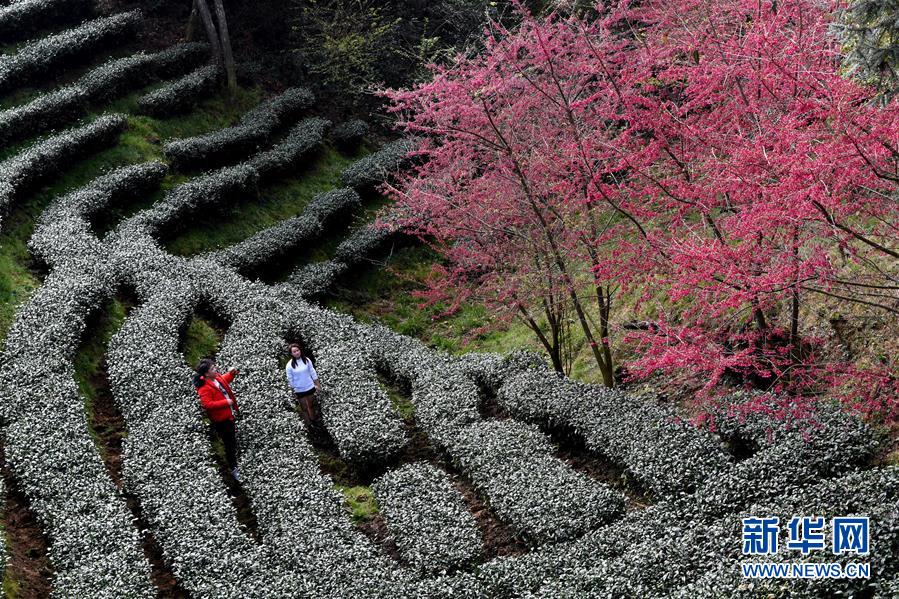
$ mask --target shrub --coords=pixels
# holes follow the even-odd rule
[[[219,596],[228,588],[230,596],[236,596],[238,588],[247,594],[259,593],[263,589],[279,594],[287,593],[286,572],[274,565],[238,526],[236,511],[210,458],[209,441],[202,424],[202,412],[190,383],[191,373],[178,350],[179,326],[187,321],[200,297],[182,277],[165,277],[146,269],[131,274],[145,282],[138,282],[139,292],[149,292],[146,301],[132,313],[110,343],[108,358],[110,381],[114,398],[130,428],[125,454],[125,487],[139,497],[144,515],[153,525],[154,536],[172,560],[174,574],[182,585],[194,595]],[[155,374],[153,386],[144,385],[131,374],[136,365],[147,361],[152,362]]]
[[[86,16],[91,12],[94,3],[90,0],[20,0],[7,5],[0,8],[0,39],[7,43],[24,37],[47,26],[63,23]]]
[[[157,187],[167,172],[167,166],[158,162],[149,162],[116,169],[85,186],[55,200],[42,214],[28,243],[30,251],[52,267],[74,260],[76,252],[85,252],[85,260],[90,260],[90,252],[95,251],[96,241],[87,218],[121,199],[146,193]],[[66,244],[60,244],[59,239],[69,240]]]
[[[402,556],[417,570],[434,573],[464,565],[481,554],[481,538],[474,518],[468,509],[461,495],[453,486],[444,472],[427,464],[418,463],[405,465],[384,475],[372,485],[376,500],[385,519],[389,533],[395,541]]]
[[[463,430],[449,450],[453,460],[470,479],[476,488],[490,498],[490,504],[497,514],[531,540],[538,543],[572,538],[620,516],[624,509],[623,495],[573,470],[567,464],[552,456],[552,446],[539,431],[520,422],[508,421],[488,421],[469,425]]]
[[[208,44],[197,42],[185,42],[171,46],[154,54],[154,71],[157,79],[166,79],[181,75],[200,64],[209,53],[210,49]]]
[[[365,121],[358,119],[354,119],[337,125],[332,132],[332,136],[337,146],[343,149],[351,149],[357,146],[368,132],[370,126]]]
[[[164,51],[148,55],[140,53],[124,58],[112,60],[90,71],[74,84],[39,96],[31,102],[0,112],[0,144],[8,144],[74,121],[86,111],[88,102],[107,101],[133,87],[144,84],[159,76],[160,70],[171,71],[169,63],[174,56],[182,69],[189,67],[206,47],[202,44],[180,44]]]
[[[24,105],[0,111],[0,144],[7,145],[69,122],[85,112],[88,96],[84,89],[79,86],[70,86],[40,96]]]
[[[216,252],[210,257],[214,260],[240,271],[251,269],[284,255],[301,244],[308,244],[322,234],[329,222],[339,215],[344,214],[359,206],[361,201],[357,193],[350,189],[340,189],[315,195],[301,215],[284,221],[220,252]]]
[[[139,9],[90,21],[80,26],[25,45],[14,54],[0,56],[0,91],[7,91],[17,85],[31,82],[50,75],[71,63],[127,38],[135,33],[142,24],[141,13]]]
[[[135,215],[132,219],[133,226],[147,227],[150,232],[159,231],[164,225],[169,233],[177,228],[178,220],[200,207],[223,202],[247,193],[255,194],[259,180],[259,174],[255,169],[245,164],[241,164],[208,173],[179,185],[170,190],[162,200],[149,209]]]
[[[138,103],[138,109],[141,113],[159,118],[167,117],[190,110],[194,106],[206,95],[215,90],[222,77],[222,69],[217,65],[208,65],[199,68],[181,78],[139,98]]]
[[[342,180],[346,186],[360,188],[374,185],[383,182],[395,171],[406,165],[409,161],[408,154],[417,147],[417,140],[413,138],[407,138],[394,141],[385,145],[376,152],[365,157],[355,162],[342,172]]]
[[[251,153],[270,138],[273,132],[314,102],[314,96],[305,89],[292,88],[275,98],[262,104],[246,114],[238,125],[196,137],[175,140],[165,144],[164,153],[176,169],[183,170],[219,165]]]
[[[59,171],[61,166],[71,161],[79,159],[89,152],[114,142],[126,125],[126,119],[120,115],[105,115],[86,125],[72,129],[40,141],[18,154],[0,163],[0,177],[5,185],[0,190],[0,209],[4,209],[21,194]]]
[[[496,394],[498,402],[514,416],[552,428],[562,428],[581,436],[590,452],[608,457],[633,475],[643,485],[659,496],[671,495],[691,489],[721,470],[728,463],[728,455],[722,450],[720,440],[692,426],[671,409],[644,403],[639,399],[614,390],[571,382],[544,367],[522,371],[507,378]]]
[[[324,261],[309,264],[300,267],[290,275],[289,281],[304,297],[310,297],[321,294],[336,283],[337,279],[345,273],[348,267],[344,263],[333,261]]]
[[[316,368],[322,378],[324,392],[320,400],[323,421],[334,440],[341,455],[347,461],[363,464],[376,463],[388,459],[403,449],[407,442],[400,418],[394,412],[389,398],[378,382],[372,361],[367,358],[368,350],[363,340],[351,341],[347,340],[342,343],[317,346],[316,353],[318,359]]]
[[[335,251],[334,259],[351,266],[359,263],[370,256],[385,245],[389,240],[393,239],[396,233],[396,227],[369,225],[358,229],[346,239],[340,243]]]
[[[259,153],[247,163],[259,171],[261,178],[266,179],[282,175],[296,166],[299,160],[322,143],[324,135],[332,123],[328,120],[320,118],[306,118],[291,129],[282,141],[269,150]]]

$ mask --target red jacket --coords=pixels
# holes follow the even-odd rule
[[[234,420],[231,407],[233,407],[235,414],[238,410],[236,398],[229,384],[233,379],[235,375],[232,370],[223,375],[215,375],[218,381],[230,395],[233,399],[233,405],[229,408],[229,402],[216,385],[207,377],[202,386],[197,389],[201,404],[206,411],[210,419],[215,422]]]

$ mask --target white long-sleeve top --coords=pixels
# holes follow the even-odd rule
[[[296,368],[292,367],[293,358],[287,362],[285,370],[288,381],[294,392],[303,392],[311,390],[314,386],[314,382],[318,377],[311,360],[296,360]]]

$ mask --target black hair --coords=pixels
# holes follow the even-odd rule
[[[297,366],[297,360],[292,356],[292,352],[291,350],[295,347],[301,351],[301,358],[303,359],[304,363],[308,363],[309,361],[302,349],[302,347],[297,343],[292,343],[289,347],[289,351],[291,355],[291,367],[295,369]]]
[[[195,374],[193,378],[193,383],[196,388],[202,387],[205,382],[205,376],[214,364],[213,360],[209,358],[203,358],[198,363],[195,369]]]

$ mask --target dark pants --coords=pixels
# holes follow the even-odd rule
[[[314,387],[312,389],[301,392],[295,392],[295,397],[298,403],[303,409],[303,415],[304,419],[311,423],[316,419],[315,406],[313,401],[316,390]]]
[[[226,458],[229,468],[233,469],[237,467],[236,451],[237,447],[235,424],[234,420],[225,420],[227,421],[212,422],[212,426],[224,444]]]

